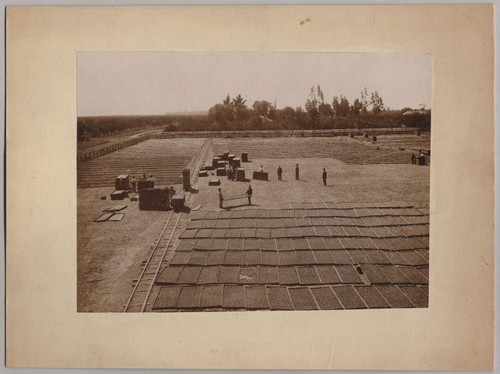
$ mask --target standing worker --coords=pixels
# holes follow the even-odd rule
[[[136,180],[135,176],[132,176],[131,182],[132,184],[132,188],[134,193],[137,192],[137,178]]]
[[[282,169],[280,165],[277,170],[278,178],[279,181],[283,180],[282,179]]]
[[[218,190],[219,204],[219,206],[222,210],[223,206],[223,195],[220,187]]]
[[[299,166],[297,162],[295,169],[295,176],[296,180],[299,180]]]
[[[246,194],[248,195],[248,204],[251,205],[251,199],[253,191],[251,185],[249,185],[249,187],[247,191],[246,190]]]
[[[327,173],[325,168],[323,168],[323,172],[322,176],[323,182],[325,186],[327,185],[326,180],[327,182]]]

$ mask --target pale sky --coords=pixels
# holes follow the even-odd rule
[[[334,96],[345,95],[351,104],[363,88],[367,87],[369,92],[377,90],[387,108],[400,109],[407,107],[417,108],[423,103],[427,109],[431,107],[432,58],[430,54],[292,53],[190,53],[168,52],[79,52],[77,58],[78,116],[117,115],[159,115],[171,112],[192,111],[207,111],[212,106],[221,102],[228,94],[232,97],[241,94],[250,108],[255,100],[266,100],[272,103],[276,102],[278,108],[304,106],[312,86],[320,85],[326,102],[331,104]]]

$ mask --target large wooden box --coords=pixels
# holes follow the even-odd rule
[[[231,166],[238,168],[241,166],[241,159],[239,158],[234,158],[230,163]]]
[[[268,179],[268,174],[267,172],[253,171],[253,179],[258,180],[263,180],[267,181]]]
[[[118,190],[129,190],[129,176],[127,175],[120,175],[116,178],[115,183],[115,189]]]
[[[245,169],[243,168],[237,168],[236,171],[236,180],[239,181],[244,181],[246,180],[245,175]]]
[[[218,163],[218,162],[222,160],[220,157],[214,157],[212,160],[212,167],[215,168],[217,167]]]
[[[153,188],[153,182],[142,179],[141,178],[138,182],[138,190],[139,192],[144,189]]]
[[[169,210],[170,206],[170,189],[166,188],[165,189],[153,188],[147,188],[149,189],[144,189],[139,192],[139,210],[147,210],[162,211]]]
[[[185,196],[176,194],[171,199],[171,204],[174,210],[176,211],[180,211],[184,207],[185,201]]]
[[[128,197],[128,191],[124,190],[117,190],[117,191],[112,192],[110,196],[111,200],[122,200],[126,197]]]
[[[190,169],[184,169],[182,173],[183,179],[183,188],[185,191],[189,191],[191,189],[190,174]]]

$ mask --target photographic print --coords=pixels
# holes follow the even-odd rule
[[[494,362],[494,37],[493,5],[165,6],[6,7],[6,367],[75,368],[325,370],[492,370]]]
[[[428,308],[429,301],[429,220],[432,54],[335,53],[79,52],[77,56],[77,312],[279,311],[393,308]]]

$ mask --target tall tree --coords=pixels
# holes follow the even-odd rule
[[[317,128],[318,118],[318,97],[322,96],[323,95],[321,91],[319,84],[316,91],[314,86],[311,87],[308,100],[306,101],[305,108],[308,116],[313,128]]]
[[[250,110],[249,110],[245,104],[246,100],[242,98],[243,97],[239,94],[232,100],[231,104],[234,109],[234,119],[240,121],[248,120],[250,118],[251,114]]]
[[[238,121],[245,121],[250,119],[251,115],[251,111],[246,105],[238,104],[238,105],[234,107],[234,119]]]
[[[318,102],[318,97],[314,87],[313,85],[310,90],[309,97],[307,101],[306,102],[306,111],[308,111],[312,109],[317,110]],[[319,85],[318,87],[318,91],[320,91]]]
[[[371,93],[371,99],[372,109],[375,115],[379,113],[384,109],[384,104],[382,98],[378,93],[377,91]]]
[[[367,108],[369,104],[369,97],[367,88],[365,87],[361,92],[361,102],[362,106],[361,110],[364,114],[365,113],[367,112]]]
[[[275,100],[274,104],[270,104],[269,108],[268,117],[269,119],[274,120],[277,118],[277,113],[276,102]]]
[[[295,110],[288,106],[279,111],[279,119],[285,123],[288,128],[291,128],[292,126],[295,122]]]
[[[295,118],[296,124],[298,129],[303,129],[307,128],[308,122],[308,116],[306,112],[300,106],[295,108]]]
[[[216,104],[210,108],[208,115],[211,120],[224,125],[233,120],[233,109],[230,104]]]
[[[363,105],[360,100],[356,98],[353,103],[351,107],[351,112],[356,115],[358,115],[359,114],[363,107]]]
[[[323,103],[325,102],[318,104],[318,110],[321,116],[333,116],[334,114],[334,112],[331,105],[328,103]]]
[[[350,109],[350,105],[348,99],[345,97],[341,95],[340,107],[341,111],[341,116],[346,117],[349,113]]]
[[[336,116],[342,117],[346,117],[349,114],[350,106],[348,101],[347,98],[342,95],[340,97],[340,102],[338,97],[336,96],[334,97],[332,106]]]
[[[324,103],[324,95],[320,87],[320,85],[317,85],[317,99],[319,103]]]
[[[336,116],[340,116],[341,109],[340,108],[340,103],[337,96],[334,96],[333,99],[332,106],[334,113]]]
[[[241,94],[237,94],[239,95],[232,99],[232,105],[236,107],[239,105],[245,105],[246,101],[241,96]],[[229,99],[229,94],[228,97]]]
[[[252,107],[255,114],[260,116],[267,117],[269,116],[270,109],[271,105],[268,101],[262,100],[264,101],[255,101]]]

